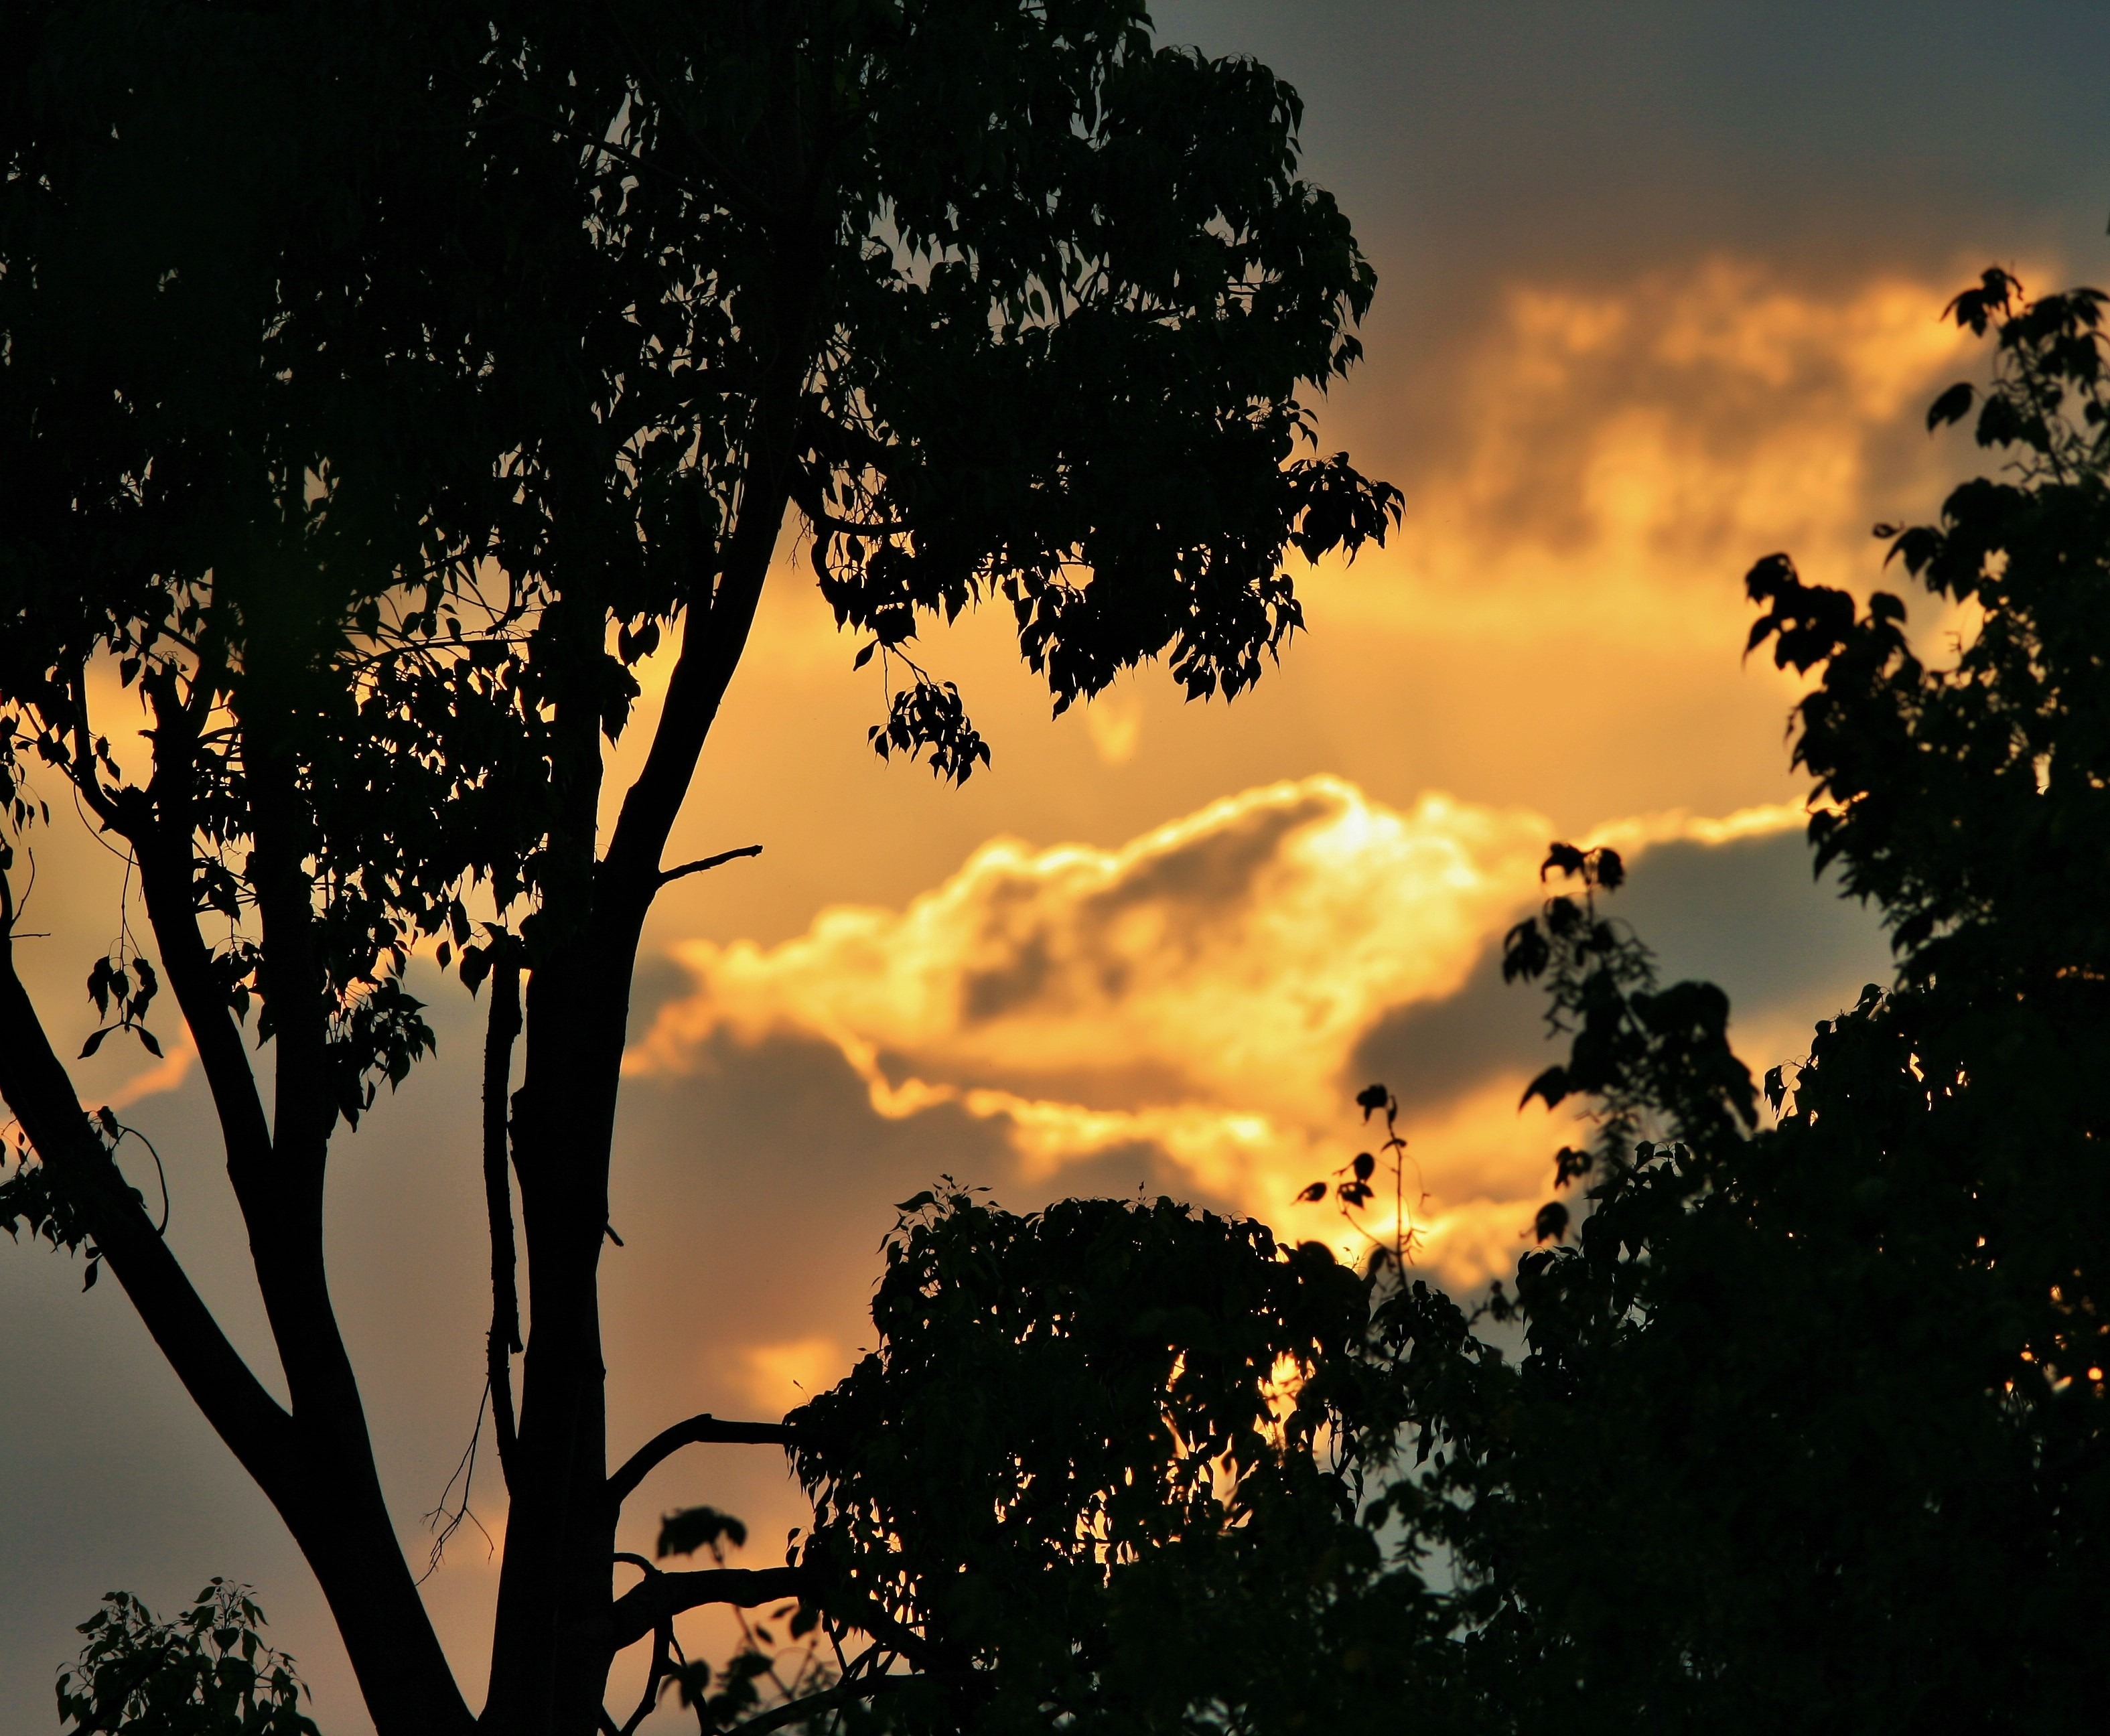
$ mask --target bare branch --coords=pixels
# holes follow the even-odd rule
[[[417,1577],[420,1585],[442,1566],[445,1547],[464,1522],[473,1524],[487,1541],[488,1553],[495,1553],[496,1541],[469,1507],[484,1414],[491,1396],[487,1386],[480,1400],[469,1443],[443,1490],[437,1506],[423,1516],[434,1536],[425,1572]],[[447,1504],[458,1485],[460,1491],[458,1503],[451,1512]]]
[[[789,1425],[722,1420],[709,1413],[701,1413],[666,1428],[639,1449],[609,1479],[607,1488],[612,1506],[619,1508],[657,1466],[683,1447],[692,1444],[769,1444],[789,1447],[796,1437]]]
[[[501,1474],[511,1490],[517,1430],[509,1357],[522,1349],[516,1272],[517,1259],[509,1177],[508,1093],[514,1047],[521,1028],[520,974],[518,959],[502,945],[490,975],[491,1001],[483,1070],[483,1175],[491,1250],[492,1316],[487,1343],[487,1374]]]
[[[730,850],[663,871],[659,875],[658,884],[661,887],[686,876],[709,870],[737,859],[757,857],[763,852],[763,845],[754,844]]]
[[[612,1648],[618,1651],[650,1634],[662,1622],[686,1610],[722,1603],[747,1607],[804,1595],[808,1582],[804,1569],[788,1566],[761,1570],[716,1568],[672,1573],[655,1572],[615,1601],[612,1612]]]
[[[283,1509],[291,1488],[292,1420],[256,1378],[224,1335],[80,1110],[79,1093],[53,1050],[14,965],[11,937],[0,925],[0,1089],[39,1156],[81,1210],[99,1250],[171,1365],[208,1420],[259,1485]]]
[[[654,1630],[654,1649],[643,1690],[635,1711],[614,1736],[632,1736],[657,1704],[662,1683],[674,1671],[674,1656],[681,1650],[673,1634],[672,1613],[661,1617]],[[640,1567],[647,1580],[663,1576],[663,1570],[643,1557],[620,1551],[614,1559]],[[609,1722],[613,1722],[603,1707],[603,1718]]]

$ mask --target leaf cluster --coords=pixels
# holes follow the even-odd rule
[[[74,1736],[319,1736],[315,1725],[301,1709],[304,1693],[289,1656],[270,1647],[262,1637],[265,1617],[247,1588],[215,1578],[174,1619],[164,1622],[129,1593],[113,1593],[79,1630],[87,1638],[78,1663],[60,1673],[57,1689],[59,1718]]]
[[[1280,1247],[1265,1228],[1161,1201],[1071,1200],[1021,1218],[953,1191],[913,1202],[892,1238],[873,1310],[881,1342],[841,1384],[795,1413],[795,1464],[814,1499],[816,1521],[798,1549],[830,1616],[867,1606],[885,1617],[876,1631],[917,1667],[921,1698],[889,1695],[884,1706],[905,1728],[1042,1729],[1051,1716],[1107,1728],[1184,1728],[1209,1634],[1252,1630],[1272,1621],[1271,1568],[1294,1562],[1314,1619],[1340,1589],[1379,1571],[1378,1553],[1353,1521],[1358,1473],[1352,1451],[1367,1399],[1349,1363],[1368,1318],[1368,1286],[1317,1243]],[[1177,1652],[1162,1647],[1173,1627],[1186,1630]]]
[[[1133,0],[859,0],[705,7],[628,0],[615,18],[510,0],[464,13],[378,0],[246,13],[193,0],[43,1],[11,10],[0,65],[0,453],[11,502],[0,528],[0,797],[26,825],[39,771],[66,783],[94,823],[165,864],[211,942],[215,992],[264,1038],[321,1010],[337,1112],[350,1120],[432,1046],[401,970],[420,941],[479,978],[490,934],[521,935],[532,964],[591,922],[600,741],[621,735],[641,691],[634,669],[681,627],[728,679],[788,502],[836,618],[887,654],[886,715],[871,742],[961,780],[990,757],[958,692],[907,654],[921,625],[1000,597],[1058,710],[1160,656],[1191,697],[1242,691],[1302,621],[1284,555],[1353,552],[1397,522],[1397,491],[1314,454],[1309,397],[1352,364],[1374,277],[1332,198],[1297,175],[1296,94],[1264,67],[1155,45]],[[312,969],[274,972],[265,911],[274,897],[313,906]],[[106,677],[143,714],[151,766],[115,746]]]

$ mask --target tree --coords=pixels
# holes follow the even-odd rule
[[[1414,1417],[1429,1467],[1390,1498],[1460,1570],[1459,1671],[1479,1716],[1502,1730],[2044,1729],[2087,1723],[2099,1698],[2094,1642],[2110,1612],[2110,1308],[2102,1254],[2110,1212],[2102,1081],[2110,1057],[2110,953],[2096,880],[2110,843],[2110,396],[2097,292],[2026,298],[1997,269],[1951,304],[1958,322],[1996,341],[1990,391],[1956,387],[1934,403],[1930,428],[1978,411],[1976,435],[2007,463],[1949,495],[1938,524],[1877,531],[1933,594],[1978,612],[1949,665],[1930,667],[1907,640],[1903,601],[1808,585],[1778,554],[1752,568],[1753,647],[1820,678],[1797,708],[1796,761],[1812,772],[1814,852],[1891,925],[1899,974],[1817,1029],[1809,1058],[1765,1076],[1771,1126],[1726,1039],[1727,1001],[1704,984],[1659,988],[1645,948],[1596,907],[1621,877],[1615,856],[1557,847],[1546,866],[1580,884],[1510,936],[1506,970],[1547,979],[1573,1051],[1531,1092],[1592,1104],[1596,1137],[1560,1157],[1560,1178],[1587,1178],[1587,1210],[1570,1243],[1565,1206],[1550,1205],[1503,1314],[1523,1325],[1528,1354],[1513,1368],[1458,1335],[1437,1298],[1401,1353],[1432,1380]]]
[[[84,1736],[319,1736],[315,1724],[300,1711],[302,1689],[292,1670],[293,1659],[269,1646],[262,1638],[263,1615],[247,1588],[215,1579],[199,1592],[189,1608],[174,1621],[161,1622],[134,1596],[114,1592],[79,1630],[87,1637],[78,1666],[61,1673],[57,1692],[60,1720]]]
[[[958,1193],[908,1201],[872,1305],[879,1345],[840,1385],[794,1413],[795,1467],[814,1500],[815,1523],[801,1553],[807,1569],[885,1609],[920,1680],[853,1670],[835,1693],[878,1693],[887,1727],[915,1732],[1292,1729],[1327,1702],[1310,1690],[1352,1646],[1328,1621],[1380,1566],[1379,1551],[1357,1524],[1358,1452],[1374,1390],[1343,1377],[1368,1321],[1366,1285],[1319,1243],[1283,1246],[1258,1223],[1231,1223],[1170,1201],[1068,1200],[1022,1218]],[[1395,1612],[1433,1614],[1433,1598]]]
[[[0,751],[16,870],[54,780],[132,860],[152,938],[94,965],[102,1041],[146,1042],[165,983],[211,1091],[291,1405],[274,1399],[224,1339],[111,1158],[122,1125],[80,1101],[11,961],[12,883],[0,897],[0,1088],[20,1127],[0,1214],[111,1269],[206,1417],[278,1508],[319,1577],[381,1731],[594,1731],[611,1657],[691,1603],[803,1598],[836,1623],[882,1622],[802,1567],[611,1585],[617,1512],[650,1469],[691,1441],[799,1444],[785,1425],[679,1422],[609,1472],[596,1295],[622,1033],[639,933],[659,888],[713,865],[662,856],[790,519],[838,617],[896,676],[873,744],[962,780],[989,756],[957,694],[912,655],[922,623],[1000,599],[1058,710],[1159,656],[1191,697],[1238,694],[1301,625],[1284,561],[1381,541],[1399,497],[1311,443],[1308,394],[1351,366],[1374,278],[1332,200],[1296,174],[1296,94],[1261,66],[1155,46],[1129,0],[779,0],[704,7],[645,0],[595,10],[498,0],[484,7],[38,0],[0,24]],[[491,1225],[490,1402],[510,1504],[488,1693],[479,1720],[449,1673],[393,1535],[322,1260],[323,1180],[334,1139],[431,1047],[402,967],[420,943],[489,1001],[482,1160]],[[637,663],[665,644],[672,672],[641,771],[600,832],[604,752],[629,724]],[[117,746],[90,698],[109,667],[146,711],[143,753]]]

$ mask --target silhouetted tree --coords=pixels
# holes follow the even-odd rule
[[[1997,370],[1976,427],[2006,467],[1953,491],[1936,525],[1877,531],[1939,602],[1964,606],[1953,659],[1931,667],[1911,647],[1901,600],[1807,585],[1783,555],[1759,563],[1748,586],[1764,610],[1750,643],[1820,678],[1797,708],[1796,761],[1813,772],[1815,857],[1884,913],[1900,961],[1896,980],[1818,1028],[1809,1058],[1767,1074],[1772,1126],[1726,1040],[1727,1001],[1705,984],[1658,988],[1646,949],[1596,906],[1620,877],[1615,856],[1557,848],[1547,866],[1579,883],[1510,936],[1506,969],[1548,980],[1573,1051],[1531,1091],[1594,1105],[1596,1137],[1560,1164],[1588,1183],[1576,1239],[1523,1260],[1513,1312],[1528,1342],[1520,1365],[1501,1363],[1444,1300],[1424,1293],[1400,1365],[1423,1381],[1414,1416],[1427,1464],[1391,1491],[1391,1509],[1458,1568],[1456,1669],[1475,1719],[1501,1730],[1902,1731],[2080,1728],[2099,1715],[2099,1638],[2110,1616],[2110,1304],[2103,1251],[2110,1218],[2103,1079],[2110,1074],[2110,934],[2098,884],[2110,843],[2110,388],[2094,291],[2028,300],[1997,269],[1951,305],[1960,323],[1996,337]],[[1959,386],[1936,401],[1930,427],[1969,414],[1976,394]],[[1541,1215],[1546,1238],[1565,1236],[1565,1205]]]
[[[247,1588],[215,1579],[174,1621],[161,1621],[134,1596],[114,1592],[79,1630],[86,1638],[78,1664],[61,1672],[56,1689],[60,1718],[76,1736],[318,1736],[316,1726],[301,1710],[303,1692],[288,1656],[269,1646],[262,1637],[264,1616]]]
[[[613,1653],[693,1604],[791,1599],[899,1654],[938,1605],[810,1563],[612,1583],[618,1511],[655,1464],[698,1440],[805,1444],[783,1425],[681,1422],[609,1470],[596,1284],[625,1011],[641,925],[661,886],[712,865],[662,858],[788,520],[804,530],[824,596],[892,678],[873,744],[963,780],[989,755],[955,692],[911,654],[919,625],[998,599],[1059,709],[1160,656],[1190,696],[1238,694],[1301,624],[1284,549],[1315,558],[1383,536],[1397,496],[1308,445],[1311,391],[1351,366],[1374,278],[1333,201],[1296,174],[1297,97],[1262,66],[1155,46],[1130,0],[801,0],[451,7],[27,0],[0,21],[0,743],[11,871],[55,785],[131,858],[148,923],[90,975],[105,1039],[146,1043],[165,985],[210,1087],[290,1404],[278,1403],[224,1337],[113,1160],[117,1119],[88,1115],[12,964],[13,882],[0,893],[0,1088],[20,1128],[0,1214],[111,1270],[205,1415],[276,1507],[317,1574],[383,1736],[472,1726],[398,1547],[325,1277],[322,1202],[332,1141],[432,1044],[402,967],[420,942],[490,1001],[482,1158],[491,1226],[490,1404],[510,1503],[483,1727],[520,1736],[614,1727],[600,1702]],[[639,772],[600,829],[604,763],[663,637],[672,673]],[[106,671],[145,710],[144,748],[120,747]],[[980,1643],[929,1632],[917,1643],[949,1670]],[[851,1473],[803,1458],[824,1491]]]

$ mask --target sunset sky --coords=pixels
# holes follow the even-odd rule
[[[1578,5],[1186,0],[1157,8],[1161,37],[1264,59],[1302,90],[1307,171],[1341,197],[1380,274],[1364,366],[1325,405],[1320,440],[1405,491],[1406,523],[1385,549],[1298,575],[1311,631],[1237,704],[1187,704],[1155,669],[1056,721],[998,613],[930,637],[919,654],[961,689],[994,756],[962,790],[866,747],[885,697],[797,566],[785,562],[676,837],[677,859],[758,842],[764,854],[670,888],[654,916],[637,988],[606,1274],[614,1453],[691,1411],[775,1417],[844,1372],[859,1348],[890,1205],[947,1173],[1023,1209],[1066,1193],[1168,1192],[1336,1240],[1339,1222],[1291,1195],[1357,1148],[1353,1092],[1379,1078],[1397,1089],[1419,1188],[1423,1264],[1463,1290],[1514,1261],[1571,1122],[1515,1103],[1548,1053],[1533,992],[1501,988],[1491,948],[1532,902],[1548,839],[1616,843],[1637,870],[1618,902],[1673,975],[1711,975],[1732,993],[1739,1050],[1756,1071],[1802,1052],[1810,1025],[1886,970],[1873,920],[1811,881],[1783,729],[1796,685],[1741,649],[1750,616],[1739,581],[1755,557],[1785,548],[1810,576],[1863,593],[1883,581],[1873,521],[1927,516],[1976,455],[1962,435],[1927,436],[1926,401],[1981,359],[1938,314],[1954,291],[1995,260],[2036,288],[2108,278],[2110,12],[2067,5]],[[283,1529],[180,1393],[114,1283],[82,1296],[79,1266],[29,1245],[0,1251],[0,1728],[48,1728],[51,1678],[102,1593],[124,1585],[166,1608],[217,1572],[255,1581],[333,1736],[369,1729],[316,1589]],[[474,1007],[428,973],[441,1053],[336,1153],[333,1274],[407,1546],[414,1553],[478,1410],[483,1323]],[[89,1101],[127,1102],[168,1168],[174,1243],[258,1369],[277,1382],[204,1092],[179,1051],[158,1069],[115,1043],[76,1074]],[[97,843],[61,824],[41,848],[31,984],[55,1025],[90,1028],[80,980],[115,925],[122,870]],[[799,1506],[772,1451],[713,1448],[664,1467],[632,1503],[626,1546],[647,1549],[660,1510],[707,1499],[753,1522],[749,1565],[771,1565]],[[473,1704],[480,1700],[496,1566],[471,1531],[426,1586]],[[473,1504],[495,1534],[502,1511],[488,1457]],[[1912,599],[1920,643],[1937,654],[1951,626]]]

